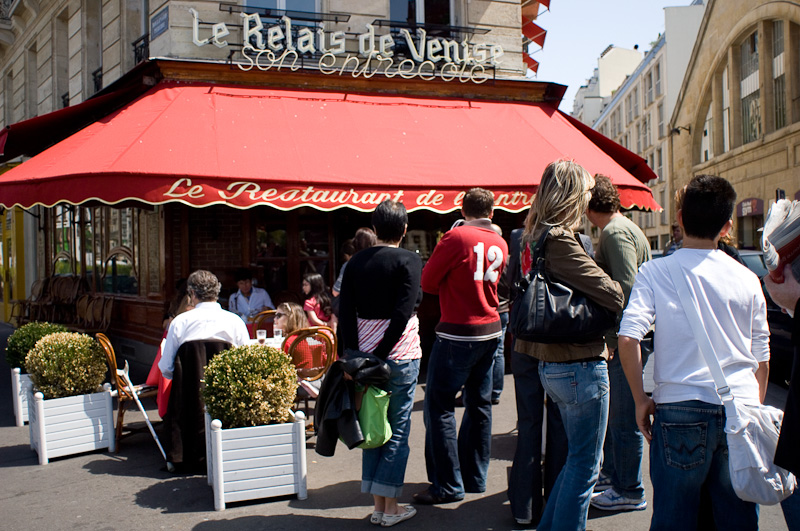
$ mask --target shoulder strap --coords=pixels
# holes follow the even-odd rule
[[[733,396],[728,386],[724,375],[707,332],[702,325],[697,304],[691,296],[687,280],[681,270],[677,260],[670,257],[667,261],[669,272],[683,308],[701,352],[710,370],[716,386],[716,390],[723,402],[728,418],[735,418],[735,408],[733,402]]]

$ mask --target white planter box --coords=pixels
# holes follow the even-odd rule
[[[33,387],[29,388],[29,424],[31,448],[38,452],[40,464],[44,465],[52,458],[106,448],[113,452],[115,448],[115,435],[111,387],[106,384],[104,392],[77,396],[44,400],[41,392],[34,393]]]
[[[16,426],[23,426],[28,420],[28,389],[32,384],[29,374],[23,373],[20,368],[13,368],[11,371],[11,377],[12,397],[16,422]]]
[[[206,412],[206,439],[208,474],[208,482],[213,488],[216,511],[224,510],[226,502],[231,502],[294,494],[302,500],[307,498],[307,486],[305,416],[298,411],[294,422],[282,424],[230,429],[222,429],[220,420],[212,420]]]

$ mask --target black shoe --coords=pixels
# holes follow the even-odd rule
[[[454,399],[454,406],[457,407],[464,407],[463,398],[463,393]]]
[[[438,496],[430,492],[430,488],[426,490],[413,495],[413,501],[418,504],[425,505],[434,505],[452,503],[462,501],[465,497],[452,496],[446,497]]]
[[[499,405],[500,401],[500,399],[498,398],[492,398],[491,400],[491,404],[494,405]]]

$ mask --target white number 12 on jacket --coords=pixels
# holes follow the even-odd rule
[[[490,246],[486,255],[487,260],[491,262],[484,274],[484,242],[479,242],[473,248],[477,258],[476,270],[474,274],[474,280],[487,281],[493,283],[497,282],[499,274],[499,268],[503,265],[504,259],[503,252],[499,247],[494,245]]]

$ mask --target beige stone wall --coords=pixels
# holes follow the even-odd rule
[[[169,30],[150,43],[150,56],[200,60],[225,61],[230,50],[209,44],[198,48],[192,41],[192,19],[189,9],[194,7],[203,22],[223,22],[233,29],[242,27],[239,13],[228,15],[219,10],[220,0],[151,0],[146,27],[142,28],[141,4],[131,0],[40,0],[36,3],[20,0],[11,15],[11,25],[0,38],[0,90],[5,92],[8,84],[12,92],[9,97],[0,97],[0,115],[4,125],[62,108],[62,95],[68,92],[70,105],[78,104],[95,93],[92,71],[101,65],[103,88],[115,81],[135,66],[132,42],[149,30],[149,17],[165,7],[169,8]],[[497,77],[524,78],[520,32],[521,18],[519,0],[455,0],[456,25],[482,27],[490,30],[485,35],[473,35],[472,42],[497,44],[503,47],[504,54],[497,68]],[[348,23],[325,23],[325,31],[365,32],[367,24],[376,19],[389,19],[389,0],[321,0],[322,12],[352,14]],[[228,38],[231,43],[241,41],[241,31],[235,29]],[[210,26],[201,26],[202,37],[210,35]],[[27,79],[35,79],[35,87],[28,93]]]
[[[797,80],[800,61],[798,57],[798,26],[800,22],[800,4],[792,2],[771,2],[767,0],[740,2],[713,0],[709,4],[671,122],[671,127],[691,126],[691,134],[673,135],[673,190],[683,186],[695,175],[706,173],[722,176],[734,184],[739,200],[754,197],[764,200],[765,216],[777,188],[783,188],[791,199],[800,188],[800,116],[796,103],[800,97]],[[737,100],[739,80],[739,44],[756,29],[759,33],[759,81],[762,135],[756,140],[742,145],[741,122],[741,107]],[[787,126],[775,129],[770,100],[773,96],[772,87],[771,65],[766,65],[764,59],[770,61],[772,20],[784,20],[784,56],[787,85]],[[721,93],[719,81],[726,64],[731,72],[731,106],[730,149],[725,153],[722,148]],[[706,113],[712,101],[714,157],[707,161],[700,161],[700,145]]]

